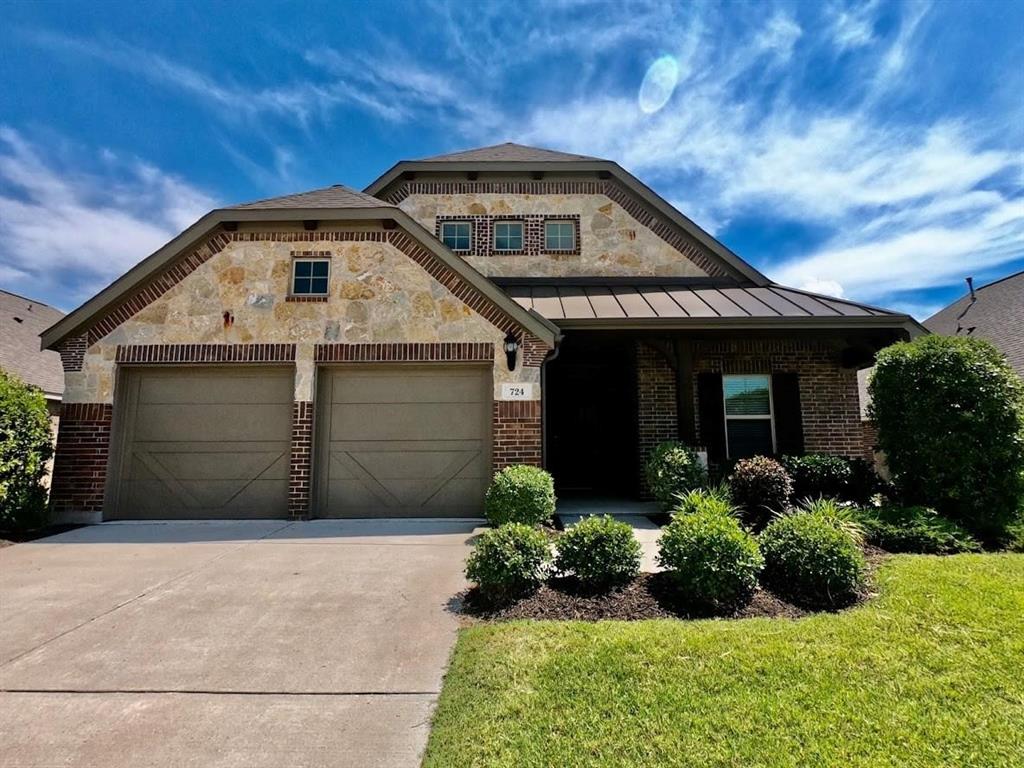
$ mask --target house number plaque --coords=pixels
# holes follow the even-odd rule
[[[526,400],[534,400],[533,383],[503,383],[501,386],[501,394],[500,399],[505,401]]]

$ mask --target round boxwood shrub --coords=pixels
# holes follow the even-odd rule
[[[737,461],[728,479],[728,483],[733,501],[742,511],[744,521],[756,530],[763,528],[773,514],[787,509],[792,492],[792,481],[785,469],[779,462],[763,455]]]
[[[44,396],[39,390],[24,383],[19,379],[0,370],[0,530],[18,531],[36,527],[45,522],[47,492],[43,482],[46,472],[46,464],[52,454],[52,438],[49,416]]]
[[[485,514],[491,525],[497,526],[512,522],[536,525],[550,520],[555,511],[555,496],[552,476],[547,472],[537,467],[525,465],[512,465],[496,473],[486,493],[485,500]]]
[[[568,529],[557,539],[555,565],[560,572],[575,575],[584,587],[594,590],[604,590],[627,583],[638,574],[641,560],[641,547],[628,523],[617,521],[607,515],[586,518]]]
[[[674,517],[664,531],[659,541],[658,563],[670,572],[681,595],[687,602],[720,610],[727,610],[748,602],[756,587],[758,575],[764,565],[756,540],[742,528],[734,518],[714,511],[702,511]]]
[[[478,585],[481,593],[487,600],[494,602],[504,602],[530,593],[540,586],[546,576],[551,560],[551,551],[547,534],[543,531],[523,523],[508,523],[497,528],[489,529],[481,534],[467,560],[465,572],[467,578]]]
[[[875,509],[867,509],[860,512],[867,540],[876,545],[891,552],[903,552],[927,554],[949,554],[980,551],[980,546],[977,540],[959,524],[938,514],[935,510],[927,507],[904,507],[888,506]]]
[[[805,511],[799,511],[779,517],[770,523],[760,535],[760,545],[765,561],[762,581],[769,589],[797,604],[815,608],[832,608],[847,605],[855,600],[864,582],[864,558],[853,537],[839,525],[824,516]]]
[[[682,443],[667,441],[656,446],[649,455],[645,465],[645,474],[649,490],[664,509],[670,508],[675,501],[677,496],[705,484],[708,476],[706,468],[701,463],[696,451]]]
[[[981,538],[994,543],[1001,538],[1007,525],[1013,521],[1024,497],[1024,384],[993,345],[978,338],[930,335],[882,349],[869,385],[871,396],[870,412],[878,426],[878,444],[884,452],[897,490],[905,504],[928,506],[959,522]]]

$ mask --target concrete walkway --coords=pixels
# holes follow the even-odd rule
[[[306,523],[250,522],[104,524],[0,550],[0,755],[0,766],[156,767],[418,766],[458,623],[448,601],[465,586],[461,572],[475,525],[460,521],[317,521]]]

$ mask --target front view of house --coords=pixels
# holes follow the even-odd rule
[[[495,470],[513,463],[541,464],[553,473],[559,494],[642,498],[641,464],[647,451],[661,440],[677,438],[706,448],[713,463],[747,455],[810,452],[862,455],[856,374],[882,346],[920,331],[909,316],[775,285],[612,161],[506,144],[396,165],[362,192],[338,186],[213,211],[43,334],[43,347],[61,352],[66,381],[51,500],[55,517],[66,520],[328,517],[478,517],[486,484]]]

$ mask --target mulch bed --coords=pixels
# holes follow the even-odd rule
[[[53,525],[27,531],[10,531],[0,530],[0,548],[2,548],[20,543],[24,543],[54,535],[78,528],[84,526],[81,524],[62,524],[60,525]]]
[[[553,578],[533,594],[506,605],[494,605],[485,600],[475,587],[462,592],[451,601],[451,609],[472,620],[505,621],[524,619],[545,620],[592,620],[700,619],[709,618],[732,619],[761,618],[798,619],[818,612],[794,605],[759,587],[747,604],[726,611],[712,612],[705,608],[685,604],[679,598],[668,573],[642,573],[625,587],[601,594],[586,593],[574,577]],[[877,547],[865,546],[868,587],[855,603],[841,610],[846,610],[874,597],[872,586],[874,572],[891,554]]]

